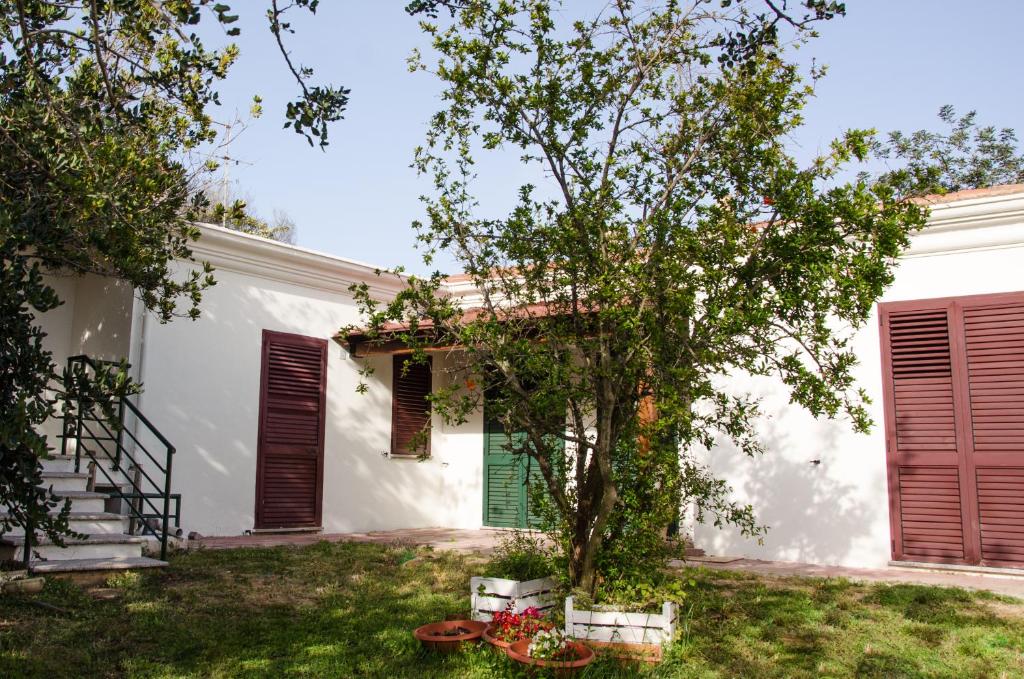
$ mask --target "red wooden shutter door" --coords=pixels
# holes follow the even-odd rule
[[[412,443],[413,437],[428,425],[430,417],[430,407],[427,397],[431,394],[432,382],[431,362],[429,356],[426,363],[410,363],[406,366],[407,356],[396,355],[393,360],[392,456],[417,455],[423,451],[423,447],[413,448]],[[425,448],[429,452],[429,437]]]
[[[963,312],[972,435],[969,442],[971,465],[976,474],[981,560],[988,565],[1021,567],[1024,563],[1024,299],[1007,304],[1004,296],[990,298],[990,303],[965,304]]]
[[[1010,293],[881,305],[883,368],[885,372],[889,483],[895,559],[1021,567],[1024,563],[1024,293]]]
[[[883,369],[886,374],[887,440],[890,495],[895,559],[960,562],[967,558],[965,518],[961,501],[962,478],[958,440],[959,423],[951,346],[948,308],[889,312],[882,308]]]
[[[320,526],[321,521],[326,365],[326,340],[264,330],[259,440],[258,445],[256,528],[274,528]]]

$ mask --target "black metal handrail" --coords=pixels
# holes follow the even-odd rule
[[[132,525],[137,523],[142,533],[148,533],[160,540],[162,559],[166,559],[170,522],[173,517],[175,529],[180,527],[180,494],[171,494],[172,464],[175,448],[133,402],[122,396],[117,399],[116,415],[108,417],[96,405],[77,399],[65,413],[64,426],[64,441],[75,441],[75,472],[80,472],[83,456],[91,462],[94,469],[103,475],[127,511]],[[116,362],[98,361],[83,354],[68,358],[68,374],[89,369],[95,373],[101,365],[120,366]],[[151,451],[143,443],[139,433],[126,426],[126,414],[130,414],[164,449]],[[140,452],[144,454],[148,464],[141,464]],[[176,507],[171,511],[172,500]],[[105,462],[111,462],[109,470]]]

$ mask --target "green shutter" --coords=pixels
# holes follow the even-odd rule
[[[514,528],[519,526],[519,510],[521,489],[519,480],[520,476],[518,466],[514,461],[508,462],[493,460],[486,467],[485,524],[489,526]]]
[[[529,509],[529,490],[527,478],[529,472],[529,484],[543,483],[543,477],[536,462],[523,455],[515,455],[509,450],[523,441],[526,434],[519,432],[507,436],[500,422],[489,420],[485,422],[484,441],[484,501],[483,522],[484,526],[517,528],[536,527],[539,523],[539,516]]]

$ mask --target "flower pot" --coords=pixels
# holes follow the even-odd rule
[[[414,635],[424,647],[434,652],[445,653],[455,652],[460,649],[463,643],[475,643],[479,641],[487,624],[481,622],[468,620],[456,620],[452,621],[436,622],[421,626],[414,631]]]
[[[574,641],[568,642],[568,646],[574,650],[577,659],[571,660],[559,660],[534,658],[528,655],[528,650],[531,640],[520,640],[511,644],[507,651],[509,657],[516,661],[531,667],[554,668],[557,675],[568,675],[576,673],[593,661],[595,652],[583,643]]]
[[[505,654],[513,642],[505,641],[495,636],[492,636],[492,632],[495,628],[489,624],[482,634],[482,638],[496,649]]]

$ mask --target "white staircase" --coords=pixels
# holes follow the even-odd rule
[[[33,541],[30,565],[33,571],[38,574],[110,570],[123,570],[166,566],[167,562],[143,556],[147,538],[128,534],[128,517],[122,514],[108,511],[109,493],[88,491],[90,474],[74,472],[74,458],[69,456],[43,460],[43,484],[57,499],[71,499],[70,528],[76,532],[84,534],[84,538],[68,537],[64,539],[65,546],[61,547],[38,533]],[[23,561],[25,538],[23,527],[14,527],[0,538],[0,560]]]

